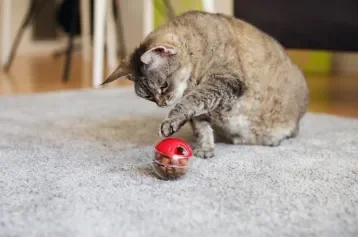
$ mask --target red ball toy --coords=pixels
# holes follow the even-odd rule
[[[176,179],[184,176],[187,172],[190,166],[193,153],[190,145],[183,140],[179,138],[170,137],[162,140],[155,146],[155,152],[152,164],[153,169],[158,176],[163,179]]]

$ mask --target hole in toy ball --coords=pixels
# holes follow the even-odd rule
[[[178,146],[180,147],[177,147],[177,152],[175,152],[179,155],[186,155],[186,151],[182,146]]]

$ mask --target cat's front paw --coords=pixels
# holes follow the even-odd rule
[[[194,155],[198,157],[206,159],[206,158],[210,158],[214,157],[214,148],[212,147],[199,147],[194,150]]]
[[[176,132],[186,123],[186,119],[185,116],[181,116],[181,117],[168,118],[164,120],[160,126],[159,133],[159,135],[163,137],[167,137],[170,136]]]

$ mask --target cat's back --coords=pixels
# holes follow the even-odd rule
[[[178,16],[168,23],[167,27],[174,31],[184,31],[189,31],[197,38],[220,41],[243,41],[247,40],[248,43],[258,40],[271,40],[276,41],[272,37],[267,34],[253,25],[245,21],[238,18],[220,13],[211,13],[199,11],[188,11]]]
[[[171,32],[179,36],[181,41],[185,44],[192,50],[211,54],[212,51],[218,59],[225,58],[239,54],[246,58],[248,63],[257,62],[267,62],[267,57],[272,56],[275,58],[287,59],[287,56],[282,46],[272,37],[248,22],[231,16],[220,13],[211,13],[199,11],[188,11],[176,17],[158,30],[160,31]],[[255,55],[255,59],[249,59]]]
[[[176,17],[168,23],[172,26],[176,26],[180,28],[182,25],[188,29],[197,30],[204,32],[223,33],[221,34],[229,33],[233,33],[232,30],[236,31],[236,27],[241,27],[240,25],[243,21],[234,17],[220,13],[213,13],[191,10],[193,11],[188,11],[181,14]]]
[[[229,40],[235,38],[237,34],[242,26],[240,26],[241,21],[232,17],[219,13],[210,13],[199,11],[188,11],[178,16],[168,23],[167,27],[172,30],[176,31],[180,35],[185,35],[186,40],[199,39],[213,42]]]

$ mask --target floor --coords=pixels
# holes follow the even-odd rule
[[[63,58],[53,58],[50,56],[41,56],[33,57],[17,56],[10,71],[7,75],[0,71],[0,95],[28,94],[29,93],[41,93],[51,91],[85,88],[91,87],[91,73],[92,69],[89,63],[83,62],[77,54],[73,58],[73,65],[69,82],[65,83],[62,82],[63,65]],[[358,75],[337,75],[327,74],[323,75],[315,74],[307,74],[307,80],[311,91],[310,95],[311,99],[309,109],[309,111],[316,112],[322,112],[349,117],[358,117]],[[130,86],[131,82],[123,80],[124,81],[117,81],[109,85],[109,87],[124,86]]]

